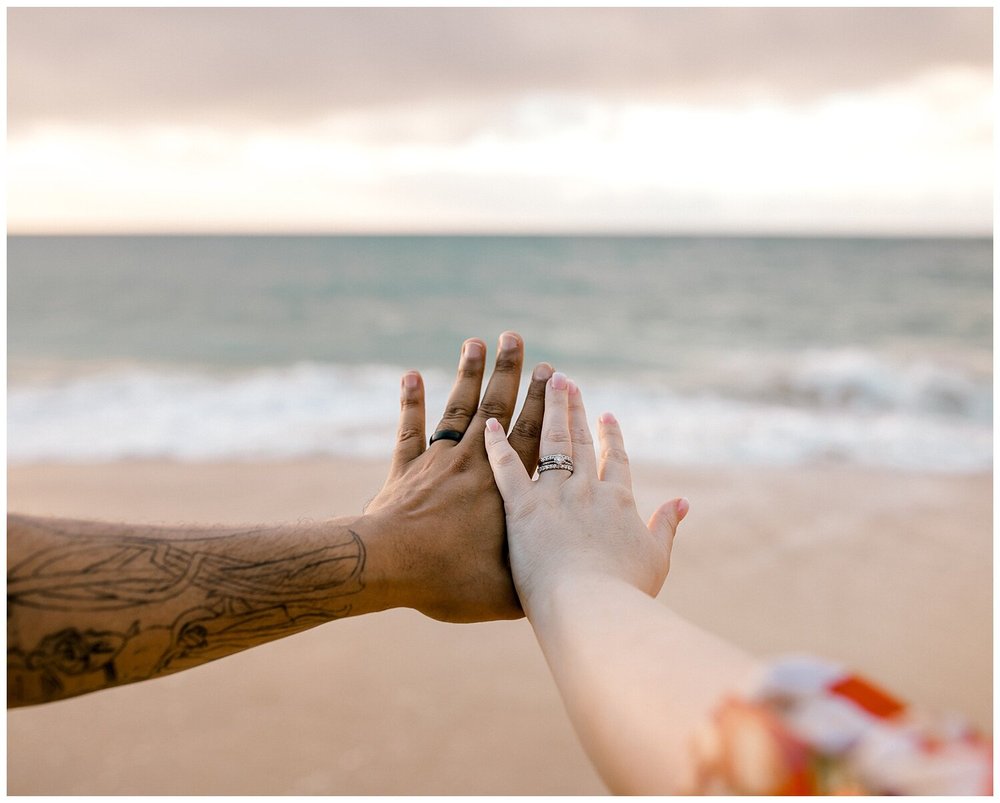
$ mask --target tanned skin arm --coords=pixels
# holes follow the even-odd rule
[[[8,707],[39,703],[174,672],[338,618],[383,609],[391,605],[391,567],[369,560],[364,539],[376,540],[380,535],[359,518],[296,527],[243,530],[189,530],[13,516],[8,516]]]
[[[400,428],[388,480],[363,515],[281,527],[205,528],[154,527],[8,515],[8,708],[47,702],[179,671],[336,619],[398,607],[412,607],[438,619],[460,622],[523,616],[509,572],[502,503],[487,461],[482,434],[488,416],[512,418],[523,358],[523,343],[517,335],[504,333],[491,382],[479,403],[487,348],[476,338],[464,343],[458,376],[439,427],[467,432],[461,442],[439,441],[426,448],[423,384],[415,371],[402,378]],[[527,468],[536,462],[545,384],[552,368],[542,364],[536,370],[511,438]]]

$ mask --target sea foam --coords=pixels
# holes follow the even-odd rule
[[[894,363],[864,352],[816,351],[772,361],[764,359],[736,361],[698,386],[678,390],[665,376],[646,375],[625,379],[577,374],[592,421],[603,410],[613,410],[622,422],[628,448],[633,460],[671,465],[755,465],[788,466],[833,462],[921,471],[956,472],[987,470],[992,467],[992,384],[988,376],[928,362]],[[113,460],[127,458],[164,458],[181,460],[276,459],[323,455],[388,458],[395,437],[400,369],[389,365],[350,366],[309,362],[236,373],[120,366],[71,375],[13,382],[8,392],[8,459],[12,462]],[[425,374],[429,428],[435,426],[453,377],[434,370]]]

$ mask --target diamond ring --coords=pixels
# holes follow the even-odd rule
[[[551,470],[563,470],[568,471],[572,474],[574,470],[573,460],[568,454],[555,454],[545,455],[540,458],[538,466],[538,472],[540,473]]]

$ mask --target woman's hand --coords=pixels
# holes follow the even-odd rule
[[[627,458],[617,420],[607,412],[599,418],[600,459],[595,453],[579,389],[558,372],[546,383],[540,454],[569,454],[576,470],[546,470],[533,482],[496,418],[487,420],[484,437],[490,464],[505,504],[510,561],[515,586],[582,744],[613,794],[686,794],[695,788],[696,775],[689,743],[694,732],[738,678],[755,666],[748,656],[680,618],[654,598],[667,575],[674,532],[689,509],[685,499],[675,499],[658,507],[645,526],[636,512]]]
[[[596,455],[579,388],[557,371],[546,384],[540,455],[563,454],[572,457],[575,471],[547,470],[533,482],[516,450],[507,442],[501,423],[492,417],[486,423],[485,442],[495,480],[504,500],[512,576],[523,606],[530,619],[533,607],[546,598],[557,585],[567,580],[616,577],[654,597],[659,592],[669,569],[671,547],[676,528],[689,509],[686,499],[675,499],[660,506],[644,526],[634,505],[628,461],[619,424],[609,412],[599,418],[600,460]]]

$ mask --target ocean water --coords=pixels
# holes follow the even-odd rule
[[[666,464],[787,466],[837,462],[918,471],[966,472],[992,468],[992,241],[987,239],[637,238],[594,237],[142,237],[12,237],[8,239],[8,460],[12,462],[153,457],[185,460],[278,458],[328,454],[387,457],[393,443],[400,373],[414,367],[425,373],[432,425],[444,404],[462,340],[477,335],[493,345],[504,328],[521,332],[527,343],[526,377],[533,363],[545,359],[580,382],[592,420],[605,409],[619,415],[633,459]]]

